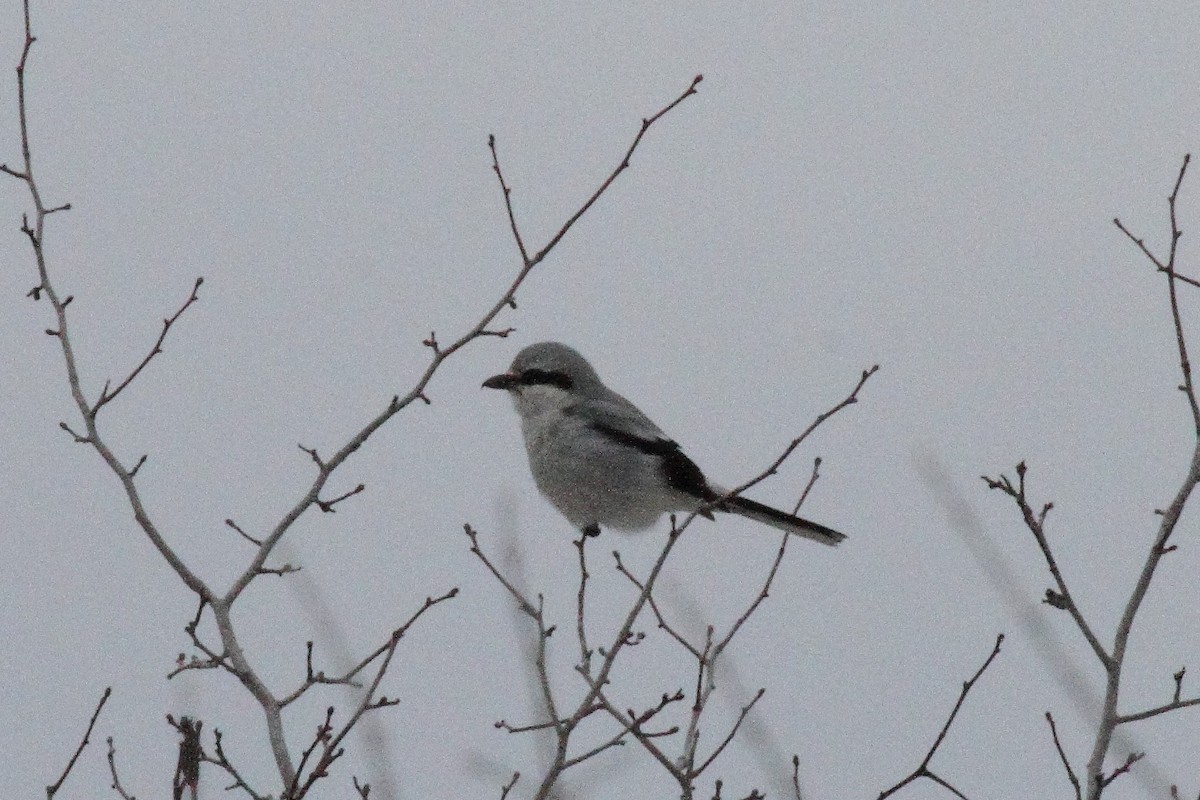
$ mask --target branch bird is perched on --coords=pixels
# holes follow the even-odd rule
[[[693,512],[721,498],[726,491],[709,483],[700,469],[647,416],[625,398],[605,386],[587,360],[574,349],[554,341],[532,344],[519,352],[508,371],[487,379],[482,387],[508,391],[520,417],[532,475],[541,492],[575,527],[594,536],[601,526],[630,531],[650,528],[665,512]],[[716,506],[714,510],[735,513],[784,531],[832,546],[846,538],[841,532],[742,497],[732,497]]]

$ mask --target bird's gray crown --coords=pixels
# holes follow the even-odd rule
[[[519,352],[512,363],[510,373],[517,375],[524,375],[528,373],[539,373],[551,376],[563,376],[574,391],[586,393],[603,388],[603,384],[594,369],[578,351],[564,344],[556,342],[541,342],[527,346]]]

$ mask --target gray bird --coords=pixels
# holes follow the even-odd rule
[[[664,513],[696,511],[724,495],[660,428],[627,399],[606,387],[588,361],[574,349],[554,341],[532,344],[519,352],[508,371],[485,380],[483,387],[508,391],[520,416],[531,472],[540,491],[572,524],[588,535],[597,535],[601,526],[630,532],[651,527]],[[743,497],[733,497],[717,505],[714,510],[734,513],[831,546],[847,537],[838,531]]]

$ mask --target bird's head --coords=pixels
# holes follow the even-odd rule
[[[485,388],[505,390],[512,396],[522,414],[550,407],[563,407],[603,389],[603,385],[595,371],[582,355],[569,346],[555,342],[541,342],[526,347],[517,354],[508,371],[489,378],[481,384]]]

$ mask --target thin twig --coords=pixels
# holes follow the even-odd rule
[[[323,671],[314,671],[312,664],[312,641],[306,644],[306,678],[298,688],[278,700],[280,706],[284,707],[294,702],[315,685],[345,685],[355,687],[361,686],[354,680],[367,666],[394,647],[393,643],[406,634],[409,628],[434,605],[457,596],[458,589],[456,586],[438,598],[429,599],[400,626],[391,632],[387,641],[382,644],[342,675],[334,677],[327,676]]]
[[[328,501],[323,501],[318,498],[315,502],[322,512],[327,513],[333,513],[337,510],[333,507],[343,501],[364,491],[366,486],[360,482],[355,488],[344,493]]]
[[[581,532],[580,536],[574,543],[578,553],[580,578],[577,593],[577,604],[576,625],[581,657],[580,664],[581,668],[585,670],[589,669],[592,651],[587,642],[585,615],[586,607],[586,589],[588,580],[590,576],[587,567],[585,550],[587,541],[591,537]]]
[[[555,630],[554,626],[547,626],[544,614],[544,599],[540,594],[536,605],[527,598],[500,570],[487,556],[479,545],[478,534],[469,524],[464,524],[464,531],[471,542],[470,552],[476,556],[517,602],[521,611],[531,618],[537,628],[537,641],[534,658],[534,667],[548,720],[553,721],[558,743],[557,753],[562,757],[556,759],[561,772],[561,762],[566,756],[566,741],[574,727],[591,711],[584,709],[582,705],[568,721],[560,717],[550,681],[547,663],[547,642]]]
[[[103,389],[100,396],[91,409],[91,415],[95,416],[103,407],[113,400],[131,384],[156,356],[162,353],[162,346],[171,328],[180,317],[199,299],[198,294],[199,289],[203,282],[203,277],[198,277],[195,282],[191,294],[171,317],[163,319],[162,328],[158,337],[149,352],[135,368],[111,392],[107,383]]]
[[[964,682],[959,696],[951,712],[928,751],[916,769],[899,782],[879,795],[877,800],[882,800],[894,794],[908,784],[921,778],[929,779],[961,798],[966,798],[959,790],[931,770],[929,765],[946,737],[955,719],[972,688],[1000,653],[1001,646],[1004,639],[1004,634],[999,634],[992,650],[982,665],[971,678]]]
[[[1076,800],[1081,800],[1082,796],[1081,784],[1072,767],[1060,741],[1054,719],[1051,713],[1047,710],[1045,717],[1049,725],[1052,735],[1054,745],[1066,772],[1067,776],[1073,787]]]
[[[1175,700],[1169,703],[1138,712],[1127,714],[1118,714],[1116,720],[1118,724],[1122,724],[1144,720],[1168,712],[1200,705],[1200,697],[1183,700]]]
[[[106,687],[91,717],[81,741],[56,782],[46,787],[46,794],[47,800],[52,800],[68,777],[82,752],[90,742],[90,736],[97,720],[102,710],[112,693],[112,687]]]
[[[792,784],[795,800],[803,800],[800,784],[799,773],[799,766],[800,760],[798,754],[793,754],[792,759]]]
[[[332,727],[332,706],[328,711],[325,722],[320,728],[312,746],[305,755],[297,769],[296,776],[285,795],[290,800],[301,800],[318,780],[326,776],[329,768],[345,751],[340,745],[365,714],[371,711],[396,705],[399,701],[383,696],[375,696],[390,666],[392,659],[401,640],[414,623],[432,607],[456,597],[459,591],[456,587],[437,597],[427,597],[423,605],[400,627],[393,632],[373,679],[349,718],[335,734]],[[322,752],[306,778],[302,780],[304,763],[319,743]]]
[[[520,777],[520,772],[515,770],[510,781],[502,787],[500,798],[500,800],[506,800],[509,794],[516,784]]]
[[[253,789],[234,766],[224,751],[222,732],[218,729],[214,729],[215,757],[204,755],[202,759],[222,769],[233,779],[234,783],[225,787],[226,791],[229,791],[240,788],[253,800],[266,800],[265,796]]]
[[[696,646],[691,643],[668,622],[654,597],[652,592],[648,597],[648,603],[656,619],[659,628],[663,630],[682,647],[698,660],[702,658],[702,653]],[[619,552],[614,550],[613,554],[618,572],[623,575],[640,591],[644,590],[644,584],[625,566]]]
[[[739,495],[777,473],[778,469],[809,436],[826,421],[846,408],[857,403],[859,393],[871,377],[878,372],[880,365],[876,364],[863,371],[852,391],[834,406],[819,414],[798,436],[793,439],[771,465],[757,476],[728,492],[721,497],[706,505],[701,511],[711,511],[719,507],[730,499]]]
[[[238,533],[244,539],[257,547],[261,547],[262,541],[248,534],[231,519],[226,519],[224,524]]]
[[[798,515],[799,512],[820,475],[819,470],[822,460],[818,455],[813,461],[813,467],[808,480],[798,500],[794,506],[792,511],[793,515]]]
[[[107,743],[108,747],[107,756],[112,781],[111,786],[120,796],[124,800],[136,800],[136,798],[125,790],[120,782],[116,765],[115,764],[115,749],[113,737],[107,737]]]
[[[652,125],[697,91],[697,87],[703,79],[703,75],[696,75],[687,89],[673,101],[649,117],[642,120],[641,127],[618,165],[606,179],[535,255],[529,257],[518,231],[510,200],[511,189],[506,185],[495,157],[494,137],[489,137],[489,145],[492,151],[494,168],[503,189],[512,229],[523,258],[527,267],[538,263],[554,248],[570,229],[606,191],[621,173],[630,166],[631,157]]]
[[[1110,669],[1114,658],[1104,647],[1077,605],[1060,569],[1045,532],[1045,520],[1048,513],[1053,507],[1053,503],[1047,503],[1036,514],[1027,499],[1025,479],[1027,468],[1023,461],[1017,464],[1015,469],[1017,477],[1016,484],[1004,474],[995,479],[986,476],[982,478],[989,488],[1003,492],[1015,501],[1027,527],[1033,535],[1057,587],[1057,593],[1048,591],[1046,602],[1056,607],[1067,611],[1105,669]]]
[[[726,736],[710,755],[692,773],[693,778],[697,777],[707,769],[733,739],[752,708],[765,693],[765,689],[760,688],[752,700],[742,708],[737,719]]]

